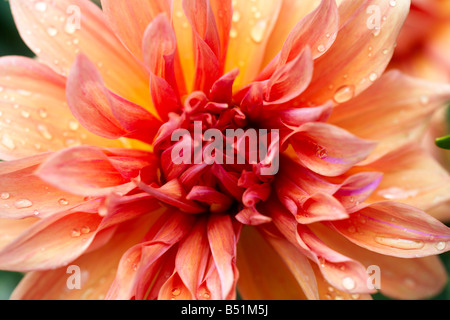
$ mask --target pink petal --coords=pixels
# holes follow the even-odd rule
[[[236,239],[231,220],[229,215],[219,214],[211,214],[211,215],[208,221],[207,232],[212,255],[221,281],[221,290],[222,298],[226,298],[234,288],[235,282],[237,275],[233,267],[236,257]]]
[[[298,134],[289,139],[295,149],[300,162],[306,167],[313,171],[326,176],[336,176],[342,174],[352,167],[366,158],[374,148],[374,143],[367,141],[361,139],[338,127],[327,124],[315,122],[317,123],[308,123],[303,125],[298,128]]]
[[[418,209],[403,204],[392,202],[381,202],[370,205],[354,214],[347,220],[333,222],[332,225],[343,235],[353,242],[364,248],[386,255],[401,257],[405,258],[410,257],[421,257],[438,254],[443,252],[449,250],[450,229],[440,222]]]
[[[150,164],[145,160],[138,161],[132,156],[128,158],[126,150],[117,150],[116,155],[122,156],[121,162],[130,165],[126,172],[122,175],[120,168],[117,164],[113,162],[103,150],[92,147],[78,147],[65,150],[55,154],[50,157],[40,166],[36,173],[41,179],[59,188],[68,192],[87,196],[100,195],[106,195],[113,191],[119,186],[125,190],[134,187],[126,185],[130,180],[125,178],[129,174],[129,170],[134,170],[135,174],[143,167]],[[134,169],[131,165],[136,166]],[[118,187],[117,191],[121,191]]]

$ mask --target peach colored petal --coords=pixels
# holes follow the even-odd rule
[[[43,4],[35,8],[36,2],[29,0],[14,0],[10,2],[13,15],[22,38],[41,60],[63,75],[67,75],[71,66],[75,60],[76,55],[81,52],[88,56],[91,61],[100,66],[101,72],[108,88],[123,97],[148,109],[152,109],[148,93],[148,76],[142,66],[126,48],[120,42],[108,25],[107,19],[100,9],[90,1],[84,0],[67,0],[38,2]],[[54,17],[62,17],[64,18],[55,20]]]
[[[325,279],[317,266],[313,265],[315,275],[317,282],[318,292],[320,300],[372,300],[372,296],[368,294],[358,294],[360,293],[353,294],[343,291],[329,284],[329,282]]]
[[[327,52],[315,61],[313,81],[307,91],[300,97],[300,101],[306,101],[318,105],[334,98],[336,103],[340,103],[360,93],[370,86],[374,80],[380,77],[392,57],[393,52],[392,47],[409,10],[410,0],[397,1],[394,6],[390,5],[389,1],[381,0],[372,1],[358,0],[356,1],[343,1],[339,7],[340,21],[341,26],[335,42]],[[342,96],[342,91],[346,88],[348,93]]]
[[[348,130],[359,137],[380,142],[377,147],[367,160],[367,162],[373,161],[384,154],[397,149],[417,137],[420,129],[424,127],[425,120],[430,118],[434,111],[444,106],[446,101],[450,99],[450,84],[440,84],[406,76],[397,71],[389,71],[377,82],[362,94],[348,102],[338,106],[334,111],[329,121],[334,124]],[[371,123],[370,127],[367,123]]]
[[[383,178],[378,188],[369,200],[373,202],[384,200],[391,200],[411,205],[418,208],[426,211],[450,200],[450,177],[447,171],[430,155],[420,147],[413,145],[409,145],[398,151],[393,152],[381,158],[370,165],[370,169],[374,169],[383,173]]]
[[[59,212],[75,208],[92,200],[61,191],[61,190],[46,183],[34,175],[38,167],[48,158],[49,154],[42,154],[37,156],[6,162],[0,162],[0,206],[1,210],[0,217],[12,219],[20,219],[30,217],[34,217],[45,218]]]
[[[234,231],[231,219],[228,215],[214,213],[208,218],[207,233],[211,251],[221,282],[221,290],[222,298],[225,299],[234,289],[235,283],[238,277],[233,266],[235,264],[236,256],[236,246],[237,240]]]
[[[171,15],[171,1],[167,0],[101,0],[103,11],[108,18],[111,26],[115,33],[133,54],[142,61],[142,44],[144,33],[149,23],[160,13],[165,13],[170,19]]]
[[[26,230],[30,228],[34,224],[40,220],[37,218],[15,219],[8,219],[0,218],[0,252],[4,248],[21,234]]]
[[[53,269],[63,266],[71,262],[80,256],[89,246],[95,237],[97,228],[101,222],[101,218],[97,214],[79,212],[71,213],[64,212],[38,222],[34,224],[27,230],[0,251],[0,266],[3,270],[26,271]]]
[[[240,275],[238,286],[239,294],[246,300],[295,300],[305,298],[305,295],[298,281],[290,270],[287,264],[283,259],[271,246],[254,227],[244,227],[238,244],[237,257],[237,262]],[[289,262],[296,266],[296,260]],[[297,273],[308,272],[299,269]]]
[[[188,289],[181,279],[178,273],[176,272],[164,283],[159,292],[158,299],[161,300],[193,300],[193,296]]]
[[[236,78],[235,87],[239,88],[253,80],[261,70],[265,52],[271,33],[276,23],[281,6],[282,1],[270,0],[257,0],[253,2],[249,1],[235,1],[233,8],[233,21],[228,49],[227,60],[225,66],[225,72],[230,71],[237,67],[241,69],[241,74]]]
[[[190,293],[191,297],[198,297],[198,290],[205,272],[208,260],[210,254],[209,245],[207,237],[206,223],[206,219],[199,219],[199,220],[189,233],[180,243],[175,262],[177,272],[180,278],[187,288]],[[170,288],[173,289],[175,285]]]
[[[345,220],[330,222],[339,232],[351,241],[366,249],[386,255],[406,258],[421,257],[439,254],[449,250],[450,234],[450,229],[437,220],[420,210],[411,206],[389,201],[371,204],[352,215],[349,219]]]
[[[149,160],[147,152],[136,151],[124,149],[116,149],[108,152],[98,148],[85,146],[67,149],[53,155],[42,164],[35,174],[45,181],[61,189],[71,193],[87,196],[100,195],[106,195],[117,189],[118,193],[121,189],[128,191],[134,189],[134,184],[130,183],[130,179],[135,177],[139,174],[139,170],[146,166],[152,165]],[[137,156],[141,158],[134,158]]]
[[[122,142],[103,139],[85,130],[73,116],[66,102],[65,89],[65,78],[57,74],[47,67],[30,58],[8,56],[0,58],[0,86],[2,93],[0,97],[0,159],[5,160],[11,160],[32,155],[43,152],[60,150],[66,147],[83,144],[87,144],[111,147],[122,147]]]
[[[285,41],[278,55],[275,57],[258,77],[260,79],[281,65],[287,63],[296,57],[307,47],[311,48],[311,54],[314,60],[324,54],[330,47],[336,38],[339,25],[339,17],[337,5],[334,0],[322,0],[318,8],[299,21],[292,29]],[[266,51],[266,57],[274,48],[268,47]],[[276,26],[285,24],[279,20]],[[276,36],[272,33],[271,40]],[[282,37],[276,41],[285,40]],[[309,5],[304,5],[306,10]]]
[[[142,237],[154,221],[150,214],[144,217],[124,224],[118,228],[109,242],[101,248],[93,252],[85,254],[70,264],[80,267],[81,275],[81,290],[69,290],[67,286],[67,281],[72,274],[67,272],[67,266],[55,270],[37,271],[28,273],[15,290],[12,295],[11,299],[16,300],[103,300],[116,275],[117,267],[122,256],[127,249],[137,243]]]
[[[366,267],[373,266],[379,267],[380,273],[380,291],[387,296],[398,299],[410,299],[415,300],[420,299],[431,298],[440,292],[447,282],[447,278],[445,269],[438,257],[434,256],[430,257],[406,259],[383,255],[369,251],[354,244],[338,234],[323,226],[318,224],[314,226],[314,231],[325,242],[332,248],[362,262]]]

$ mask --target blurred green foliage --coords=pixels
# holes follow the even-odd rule
[[[0,56],[11,55],[19,55],[32,57],[33,54],[22,41],[15,27],[13,19],[10,11],[8,2],[4,0],[0,0]],[[23,276],[22,274],[10,272],[0,271],[0,300],[4,300],[9,298],[11,293]],[[450,300],[450,280],[444,289],[441,294],[434,298],[436,300]],[[447,273],[450,274],[450,253],[446,253],[440,256],[447,270]],[[374,299],[379,300],[389,299],[380,294],[374,295]],[[98,4],[99,4],[101,0],[92,0]],[[450,108],[449,110],[448,116],[450,124]]]

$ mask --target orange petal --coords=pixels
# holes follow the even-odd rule
[[[379,202],[368,206],[351,215],[349,219],[340,221],[336,221],[331,223],[339,232],[353,242],[364,248],[379,253],[392,256],[407,258],[434,255],[450,250],[450,229],[440,222],[422,211],[413,207],[398,203],[392,202]]]
[[[300,285],[298,276],[303,273],[309,274],[308,270],[295,269],[295,276],[289,267],[299,267],[297,263],[301,260],[293,260],[286,262],[283,258],[254,227],[244,227],[238,244],[237,257],[237,262],[240,275],[238,283],[238,290],[243,299],[248,300],[294,300],[306,298],[304,293]],[[314,290],[313,283],[312,286],[310,290]],[[312,277],[309,281],[313,281]],[[305,281],[304,278],[300,281]]]
[[[307,91],[300,97],[301,101],[308,101],[319,105],[333,98],[337,104],[347,100],[360,93],[372,84],[383,73],[391,58],[393,53],[392,49],[402,25],[409,11],[410,0],[397,1],[393,7],[389,1],[381,0],[370,1],[359,0],[355,1],[345,1],[340,4],[339,9],[341,27],[334,43],[326,53],[315,61],[313,81]],[[342,94],[346,87],[347,94]],[[359,39],[355,45],[354,39]]]
[[[48,158],[49,154],[43,154],[38,156],[12,161],[0,163],[0,188],[1,192],[0,199],[0,206],[1,210],[0,217],[14,219],[20,219],[28,217],[34,217],[45,218],[59,212],[74,208],[90,201],[82,197],[73,195],[62,191],[46,183],[33,174],[41,164]]]
[[[232,28],[230,32],[230,40],[228,48],[227,60],[225,66],[225,72],[228,72],[236,68],[240,68],[240,75],[236,78],[235,86],[237,89],[253,80],[261,70],[265,52],[271,33],[276,23],[281,6],[282,1],[272,0],[257,0],[253,1],[239,1],[233,2],[233,21]]]
[[[378,188],[369,200],[375,202],[385,200],[392,200],[410,205],[426,211],[450,200],[450,177],[447,171],[430,155],[420,147],[415,145],[410,145],[391,153],[370,164],[369,168],[374,169],[383,173],[383,178]]]
[[[440,84],[404,75],[397,71],[390,71],[366,91],[357,97],[335,108],[329,120],[330,122],[343,128],[362,138],[378,141],[378,146],[366,161],[370,162],[391,151],[399,148],[417,137],[418,130],[422,129],[427,121],[438,108],[444,107],[446,102],[450,99],[450,84]]]
[[[23,41],[38,55],[39,59],[63,75],[67,75],[71,66],[75,60],[76,55],[80,52],[84,53],[92,61],[101,67],[101,72],[108,88],[123,97],[146,108],[151,109],[148,91],[148,76],[140,64],[135,58],[122,44],[109,27],[106,17],[98,7],[90,1],[84,0],[68,0],[35,2],[30,0],[14,0],[10,2],[13,15]],[[64,19],[54,19],[60,16]]]
[[[133,54],[143,62],[142,47],[142,43],[145,31],[150,22],[160,13],[166,13],[169,18],[171,15],[171,1],[167,0],[135,0],[131,1],[123,0],[102,0],[101,2],[103,11],[108,18],[111,26],[115,33]]]
[[[75,119],[67,105],[65,91],[65,78],[57,74],[49,68],[32,59],[21,57],[1,57],[0,62],[0,86],[2,93],[0,97],[0,114],[3,120],[0,124],[0,158],[5,161],[33,155],[41,152],[56,151],[74,145],[87,144],[114,147],[119,147],[123,144],[118,141],[113,141],[98,137],[80,126],[79,122]]]
[[[28,218],[19,220],[17,219],[8,219],[0,218],[0,251],[15,239],[26,230],[30,228],[34,224],[40,220],[36,218]]]

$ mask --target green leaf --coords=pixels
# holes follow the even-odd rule
[[[436,145],[441,148],[445,149],[449,149],[450,151],[450,135],[436,139]]]

